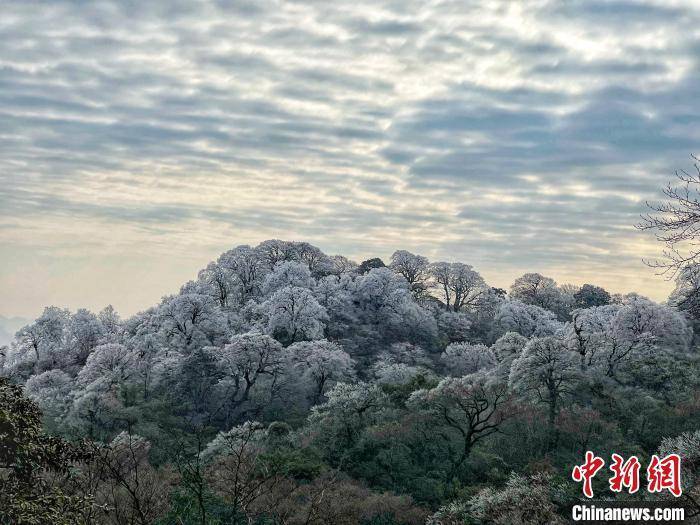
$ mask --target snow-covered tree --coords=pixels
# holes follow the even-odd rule
[[[79,385],[86,386],[99,378],[113,384],[123,384],[136,373],[138,363],[136,354],[123,345],[112,343],[97,346],[93,352],[89,355],[84,366],[78,374],[77,381]]]
[[[271,272],[267,274],[262,285],[262,291],[264,295],[271,295],[279,290],[288,286],[302,288],[312,288],[313,282],[310,271],[307,264],[293,261],[284,261],[275,265]]]
[[[518,357],[527,343],[527,338],[516,332],[508,332],[495,341],[491,348],[499,364],[506,364],[508,368],[514,359]]]
[[[66,344],[72,355],[73,362],[78,366],[82,366],[92,351],[101,341],[105,334],[105,330],[97,316],[85,309],[79,309],[70,318],[67,326],[66,335]]]
[[[429,264],[429,260],[425,257],[403,250],[398,250],[393,253],[389,267],[395,272],[403,276],[409,284],[410,289],[416,297],[420,297],[429,287],[430,271]]]
[[[299,341],[318,339],[322,338],[324,333],[324,321],[328,319],[325,308],[320,305],[309,289],[291,286],[286,286],[276,292],[262,305],[262,309],[267,317],[266,331],[281,341],[288,344]]]
[[[486,346],[482,344],[456,343],[452,343],[446,347],[445,351],[442,353],[441,358],[449,375],[459,377],[474,373],[482,370],[486,371],[495,367],[497,362],[494,353]]]
[[[161,322],[162,333],[169,345],[183,352],[188,352],[195,348],[200,348],[221,343],[226,335],[225,325],[221,312],[216,308],[216,304],[211,296],[199,293],[185,293],[165,298],[158,309],[158,316]]]
[[[247,245],[241,245],[222,254],[217,261],[218,265],[225,270],[229,274],[232,281],[230,286],[234,293],[236,304],[243,304],[257,293],[262,279],[264,275],[268,270],[263,260],[259,251]],[[227,291],[227,305],[231,302]]]
[[[287,347],[293,363],[297,368],[303,381],[310,385],[311,397],[312,404],[317,404],[325,394],[328,389],[338,382],[347,381],[355,376],[354,361],[342,348],[339,344],[325,340],[298,342]]]
[[[547,405],[550,431],[554,432],[554,424],[564,399],[572,394],[580,381],[579,368],[576,356],[568,347],[564,341],[554,337],[545,337],[531,339],[517,358],[513,361],[509,379],[509,383],[512,389],[523,396],[538,403],[543,403]]]
[[[518,300],[511,299],[502,302],[495,315],[492,330],[492,336],[497,338],[508,332],[515,332],[527,338],[553,335],[562,328],[562,324],[558,322],[554,313],[538,306],[524,303]]]
[[[54,369],[35,375],[28,379],[25,385],[25,391],[28,397],[34,400],[41,408],[45,415],[56,420],[65,416],[72,401],[70,394],[74,384],[73,378],[63,371],[58,369]]]
[[[12,356],[16,362],[27,361],[33,361],[34,373],[38,373],[55,368],[64,368],[71,365],[71,357],[65,349],[65,333],[70,317],[70,311],[56,307],[46,307],[41,316],[32,323],[20,329],[16,335],[16,356]]]
[[[489,289],[481,275],[468,264],[460,263],[437,262],[431,264],[429,268],[434,283],[434,287],[448,310],[457,312],[463,309],[469,309],[477,307],[480,299]]]
[[[225,414],[225,418],[228,423],[235,420],[240,420],[244,415],[257,413],[264,404],[270,402],[271,398],[278,394],[282,385],[281,381],[287,360],[287,355],[279,342],[267,335],[253,332],[234,336],[229,343],[220,348],[212,348],[207,351],[214,359],[221,375],[217,385]]]

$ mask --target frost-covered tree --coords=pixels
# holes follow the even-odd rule
[[[355,262],[342,255],[335,255],[330,257],[330,275],[334,276],[339,277],[343,275],[347,275],[356,273],[359,265]]]
[[[237,304],[243,304],[257,293],[258,293],[261,280],[266,272],[268,268],[262,258],[260,251],[247,245],[241,245],[222,254],[217,261],[218,265],[226,271],[230,276],[231,282],[230,286],[235,295],[235,300]],[[231,302],[227,292],[227,305]]]
[[[223,266],[219,261],[208,263],[206,268],[200,271],[198,275],[198,279],[205,284],[208,289],[210,294],[214,297],[220,307],[225,309],[232,301],[232,297],[235,292],[234,280],[231,271]]]
[[[527,273],[516,279],[511,286],[509,294],[511,298],[533,305],[553,311],[559,310],[562,299],[561,292],[556,283],[552,278],[546,277],[538,273]]]
[[[70,395],[74,385],[74,381],[71,376],[59,369],[54,369],[35,375],[28,379],[25,385],[25,391],[26,395],[37,403],[45,415],[55,420],[65,417],[72,401]]]
[[[353,300],[360,323],[366,325],[376,332],[378,337],[386,341],[406,340],[415,342],[430,340],[436,336],[436,326],[434,318],[424,309],[416,304],[408,288],[408,284],[404,278],[387,268],[376,268],[357,278],[354,283]]]
[[[564,400],[573,393],[580,380],[578,362],[575,354],[571,352],[565,342],[555,337],[545,337],[531,339],[518,357],[513,361],[509,379],[509,384],[513,390],[526,398],[546,405],[550,430],[550,435],[554,440],[554,429],[555,421]]]
[[[409,397],[408,406],[423,413],[431,430],[444,440],[449,455],[450,467],[448,474],[448,481],[453,478],[468,458],[476,444],[497,431],[504,421],[510,414],[508,407],[509,394],[506,384],[485,373],[477,373],[458,378],[445,378],[436,387],[429,390],[418,390]]]
[[[348,333],[351,327],[357,323],[358,319],[353,299],[354,282],[350,276],[346,274],[327,276],[319,279],[313,291],[314,296],[321,306],[325,309],[328,316],[327,329],[327,335],[332,338],[340,339]]]
[[[328,318],[325,308],[320,305],[309,289],[291,286],[285,286],[273,294],[267,302],[263,303],[262,308],[267,318],[266,331],[281,341],[288,344],[300,341],[318,339],[322,338],[324,333],[324,321]]]
[[[410,289],[416,297],[420,297],[429,287],[430,271],[429,264],[429,260],[425,257],[403,250],[398,250],[393,253],[389,267],[394,271],[404,277],[409,284]]]
[[[251,505],[268,494],[273,486],[281,481],[276,477],[282,477],[276,470],[268,468],[265,459],[266,448],[265,444],[268,434],[265,426],[256,422],[248,421],[225,432],[220,432],[204,451],[203,456],[208,462],[205,474],[207,484],[231,506],[234,515],[246,515]]]
[[[308,266],[304,263],[292,261],[285,261],[277,264],[265,278],[262,285],[262,291],[264,295],[272,295],[277,291],[288,286],[300,288],[312,288],[313,284],[313,280]]]
[[[603,306],[611,303],[611,295],[604,288],[590,284],[585,284],[573,295],[575,302],[575,308],[588,308],[596,306]]]
[[[117,339],[121,336],[124,324],[119,315],[112,305],[109,305],[102,309],[98,314],[98,318],[104,331],[104,336],[111,340],[107,342],[117,342]]]
[[[71,357],[65,349],[65,331],[70,318],[70,311],[56,307],[46,307],[39,318],[32,323],[20,329],[16,335],[15,355],[11,357],[14,365],[27,360],[33,363],[34,374],[55,368],[63,368],[71,365]]]
[[[78,384],[85,386],[94,381],[100,379],[113,384],[123,384],[133,376],[137,371],[137,355],[126,347],[120,344],[109,343],[96,347],[93,352],[89,355],[84,366],[78,374],[77,379]]]
[[[553,481],[551,475],[541,473],[526,477],[512,472],[505,486],[499,489],[487,487],[468,500],[456,501],[441,508],[427,520],[427,525],[453,525],[469,523],[488,523],[496,525],[520,525],[533,524],[562,525],[567,522],[557,513],[556,495],[562,491]]]
[[[412,366],[429,367],[433,366],[433,362],[425,350],[421,346],[407,342],[392,343],[392,345],[378,356],[380,360],[389,363],[400,363]]]
[[[233,336],[230,343],[220,348],[213,348],[208,351],[214,359],[221,375],[217,385],[225,420],[229,425],[232,421],[240,420],[247,415],[255,415],[283,388],[282,379],[287,359],[287,355],[278,341],[261,333],[252,332]]]
[[[326,391],[336,383],[351,380],[355,374],[353,359],[345,352],[339,344],[325,340],[318,341],[298,342],[288,347],[292,362],[297,368],[303,381],[310,385],[310,395],[312,404],[317,404],[325,395]]]
[[[581,368],[593,367],[609,378],[620,380],[619,371],[634,360],[636,355],[651,348],[658,348],[681,353],[686,352],[692,336],[692,332],[683,316],[677,311],[667,306],[657,304],[645,298],[635,295],[629,295],[623,299],[622,304],[595,307],[575,311],[568,329],[568,337],[571,347],[578,353]]]
[[[465,313],[441,310],[436,312],[436,318],[439,336],[445,343],[460,342],[468,340],[472,333],[472,327],[473,321],[471,316]]]
[[[97,316],[85,309],[79,309],[76,313],[71,316],[67,325],[66,336],[66,344],[72,355],[72,359],[75,365],[80,366],[84,365],[86,360],[95,347],[99,344],[105,335],[105,330]]]
[[[562,324],[558,322],[554,313],[538,306],[524,303],[518,300],[511,299],[501,303],[495,315],[492,330],[492,336],[497,338],[508,332],[515,332],[527,338],[553,335],[562,328]]]
[[[457,312],[463,309],[477,308],[480,299],[489,289],[481,275],[469,265],[461,263],[436,262],[430,265],[430,273],[434,282],[434,287],[447,309]]]
[[[184,352],[188,352],[195,348],[220,344],[226,335],[225,325],[222,315],[211,296],[199,293],[185,293],[163,299],[157,314],[160,320],[162,333],[169,346]]]
[[[486,346],[482,344],[456,343],[451,343],[441,355],[441,359],[449,375],[459,377],[474,373],[482,370],[486,371],[495,367],[497,362],[494,353]]]
[[[387,409],[389,404],[388,397],[378,385],[361,382],[351,384],[347,383],[337,383],[327,394],[327,400],[324,404],[314,406],[308,419],[311,426],[319,432],[317,438],[320,443],[336,461],[347,455],[350,450],[357,442],[360,437],[362,430],[380,420]]]
[[[500,365],[504,365],[508,373],[513,360],[518,357],[527,343],[527,338],[516,332],[506,332],[505,334],[495,341],[491,348],[499,364]]]

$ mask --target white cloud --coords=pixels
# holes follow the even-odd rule
[[[669,287],[639,262],[657,247],[632,228],[646,198],[654,198],[674,167],[682,166],[697,143],[697,6],[692,2],[579,1],[579,2],[442,1],[361,2],[16,2],[5,6],[0,25],[0,236],[5,264],[0,272],[1,312],[29,315],[46,303],[96,306],[110,301],[128,312],[148,305],[229,246],[275,236],[311,240],[330,252],[385,256],[398,247],[420,250],[428,256],[468,260],[499,285],[527,270],[547,271],[560,280],[595,280],[612,288],[634,288],[660,299]],[[156,284],[133,286],[134,278],[159,272]]]

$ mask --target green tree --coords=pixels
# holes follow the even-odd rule
[[[5,378],[0,378],[0,523],[16,525],[50,523],[54,525],[69,525],[86,523],[85,516],[92,505],[89,495],[73,495],[64,491],[61,482],[71,476],[71,466],[91,458],[90,447],[73,445],[59,438],[46,435],[41,428],[41,411],[35,403],[24,396],[21,387],[11,383]]]

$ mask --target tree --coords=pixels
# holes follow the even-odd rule
[[[191,352],[193,348],[200,348],[211,345],[216,345],[222,342],[225,334],[225,324],[211,296],[198,293],[185,293],[165,298],[158,310],[158,316],[161,321],[161,332],[170,345],[182,352]]]
[[[635,295],[625,296],[622,304],[596,307],[575,311],[569,330],[569,341],[580,357],[580,368],[593,367],[600,370],[602,374],[619,382],[621,381],[620,372],[646,349],[661,348],[681,353],[687,350],[692,334],[687,322],[679,312],[666,306],[656,304],[645,298]]]
[[[168,494],[177,481],[176,474],[169,469],[157,470],[149,463],[148,456],[151,446],[150,442],[137,435],[121,432],[106,446],[98,448],[96,459],[105,481],[97,491],[97,501],[107,505],[110,521],[120,525],[134,524],[143,525],[150,525],[168,511]]]
[[[518,300],[511,299],[501,303],[495,315],[492,328],[493,336],[497,338],[508,332],[515,332],[527,338],[554,335],[562,326],[556,319],[556,315],[550,311],[534,305],[526,304]]]
[[[16,334],[18,358],[33,360],[34,373],[39,373],[46,370],[59,367],[65,367],[69,365],[69,358],[65,351],[65,334],[66,326],[70,317],[68,310],[52,307],[46,307],[39,318],[32,323],[20,329]]]
[[[248,421],[225,432],[220,432],[204,451],[203,457],[209,463],[205,471],[205,477],[215,493],[224,499],[232,508],[234,515],[245,516],[249,514],[249,507],[273,490],[274,486],[283,482],[283,476],[265,459],[267,431],[261,423]]]
[[[359,265],[355,262],[342,255],[335,255],[330,257],[330,274],[339,277],[343,275],[352,274],[357,272]]]
[[[247,414],[256,415],[282,387],[281,381],[286,358],[282,345],[274,339],[261,333],[252,332],[232,337],[230,343],[218,349],[211,348],[209,353],[216,361],[218,368],[222,375],[217,384],[222,399],[221,406],[224,411],[226,424],[243,419]]]
[[[70,318],[66,328],[66,345],[70,350],[74,364],[78,366],[83,366],[86,360],[95,347],[100,343],[105,334],[104,328],[96,315],[85,309],[79,309]]]
[[[580,379],[575,353],[570,351],[564,342],[553,337],[531,339],[523,350],[519,357],[514,360],[510,374],[509,383],[513,390],[522,395],[537,402],[546,404],[548,408],[548,420],[551,438],[550,445],[556,443],[555,426],[555,421],[564,399],[572,394]]]
[[[110,343],[96,347],[94,351],[88,357],[84,367],[79,372],[77,378],[78,383],[85,386],[94,381],[100,379],[105,380],[112,384],[123,384],[135,374],[137,370],[137,355],[121,344]]]
[[[451,466],[447,478],[448,482],[453,478],[470,455],[475,444],[498,431],[500,426],[509,415],[508,404],[509,399],[507,385],[486,374],[480,372],[459,378],[445,378],[436,387],[429,390],[418,390],[409,397],[408,406],[422,412],[427,418],[426,423],[445,441]]]
[[[308,266],[304,263],[292,261],[286,261],[276,264],[270,273],[268,273],[263,282],[262,291],[264,295],[271,295],[282,288],[290,286],[293,287],[310,289],[313,285],[313,280]]]
[[[557,506],[554,501],[554,495],[561,489],[554,484],[551,475],[541,473],[526,477],[512,472],[505,486],[501,489],[487,488],[483,489],[467,501],[457,501],[441,508],[428,520],[427,525],[439,525],[471,523],[490,523],[498,525],[506,525],[538,523],[552,525],[562,525],[566,522],[557,514]]]
[[[507,332],[494,342],[491,349],[498,363],[498,369],[500,374],[507,379],[510,373],[510,369],[513,362],[520,354],[527,343],[527,338],[515,332]]]
[[[496,358],[493,352],[489,348],[482,344],[456,343],[451,343],[445,350],[441,356],[441,359],[450,375],[459,377],[482,370],[488,370],[496,367]]]
[[[700,263],[692,263],[680,270],[676,276],[674,289],[671,293],[668,300],[669,305],[675,307],[688,314],[690,318],[696,321],[700,320]]]
[[[233,278],[230,270],[226,268],[219,262],[210,262],[207,267],[199,272],[198,279],[206,284],[211,291],[210,293],[215,299],[220,307],[224,308],[228,307],[235,288],[234,287]]]
[[[312,428],[316,429],[318,441],[326,450],[332,462],[337,464],[344,458],[351,456],[353,448],[357,443],[363,430],[378,421],[389,405],[389,401],[387,396],[378,385],[361,382],[352,384],[346,383],[337,383],[327,394],[327,400],[324,404],[314,406],[311,411],[308,420]]]
[[[436,328],[434,319],[427,311],[416,304],[408,288],[408,284],[404,279],[387,268],[376,268],[357,278],[354,283],[353,296],[353,302],[359,323],[365,325],[373,331],[372,335],[375,342],[389,343],[399,341],[421,342],[430,340],[435,336]]]
[[[355,376],[354,365],[354,360],[345,352],[339,344],[324,340],[308,342],[297,342],[287,348],[291,355],[292,361],[299,371],[302,379],[311,386],[311,403],[315,405],[324,397],[327,389],[333,386],[336,382],[350,380]]]
[[[533,305],[561,314],[564,306],[566,302],[561,291],[554,280],[537,273],[527,273],[515,280],[510,289],[510,297],[528,304]]]
[[[585,284],[573,295],[575,302],[575,308],[588,308],[596,306],[603,306],[611,303],[611,295],[603,288],[590,284]]]
[[[481,275],[469,265],[461,263],[436,262],[430,265],[430,271],[435,283],[435,287],[441,295],[446,308],[455,312],[465,309],[477,307],[480,299],[489,289]]]
[[[74,380],[66,373],[58,369],[55,369],[30,377],[25,384],[25,392],[28,397],[36,402],[45,415],[57,421],[61,418],[65,417],[69,408],[71,399],[70,397],[71,391],[74,385]]]
[[[678,185],[674,186],[669,182],[663,191],[666,201],[659,203],[646,203],[651,212],[642,216],[642,221],[636,225],[638,229],[654,231],[658,241],[664,244],[663,256],[664,260],[649,261],[648,264],[664,273],[669,273],[674,276],[685,268],[700,261],[700,251],[697,247],[696,242],[700,228],[700,167],[698,157],[690,156],[695,161],[692,173],[683,169],[675,171]]]
[[[21,387],[12,384],[5,378],[0,378],[0,522],[21,525],[29,525],[39,523],[52,523],[58,525],[85,524],[84,515],[92,505],[91,497],[86,494],[74,495],[64,492],[58,483],[50,483],[51,479],[64,480],[73,475],[72,469],[77,463],[90,459],[91,453],[86,444],[72,445],[62,439],[44,434],[41,428],[41,412],[36,404],[22,395]]]
[[[104,336],[113,340],[110,342],[116,342],[116,339],[121,335],[123,328],[123,323],[119,315],[111,304],[102,309],[98,314],[99,321],[104,331]]]
[[[429,262],[427,258],[419,255],[416,255],[404,250],[398,250],[393,253],[389,267],[395,272],[403,276],[409,284],[410,289],[415,296],[419,297],[428,289],[430,276]]]
[[[217,261],[220,266],[231,275],[232,282],[231,287],[235,291],[237,304],[243,304],[257,293],[262,277],[266,271],[262,255],[260,250],[254,249],[247,245],[241,245],[222,254]],[[227,292],[227,304],[230,303]]]
[[[267,317],[266,331],[281,341],[288,344],[304,340],[320,339],[324,332],[324,322],[328,317],[325,309],[317,301],[309,289],[291,286],[285,286],[273,294],[271,298],[262,305]]]
[[[358,274],[363,275],[374,269],[380,268],[384,268],[386,266],[383,261],[379,258],[372,258],[361,262],[357,270]]]

